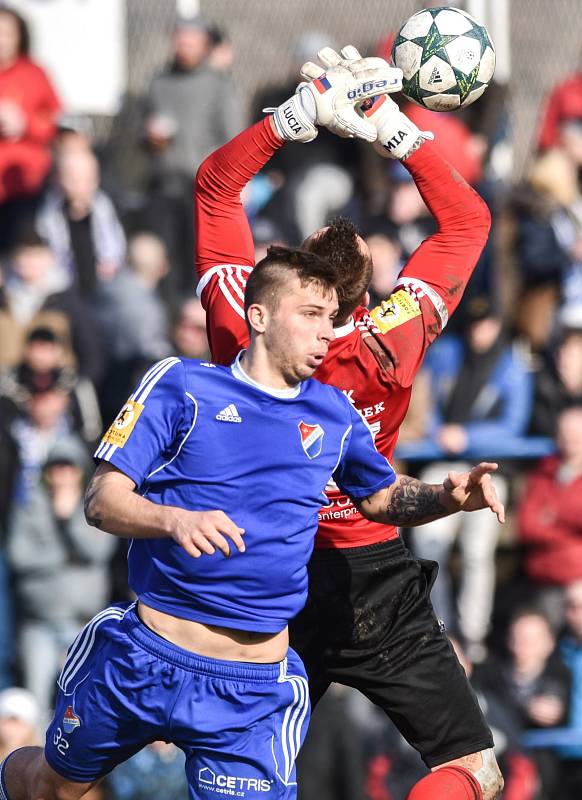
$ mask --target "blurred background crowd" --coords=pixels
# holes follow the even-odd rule
[[[388,56],[394,32],[423,3],[404,0],[388,4],[370,0],[288,4],[234,3],[115,0],[18,0],[0,4],[0,758],[19,745],[40,741],[65,650],[80,629],[106,603],[127,598],[124,544],[86,525],[81,507],[94,445],[147,367],[169,354],[206,359],[205,313],[196,297],[193,265],[192,176],[205,156],[294,92],[299,66],[326,45],[356,44],[364,53]],[[403,533],[414,553],[441,564],[432,601],[447,627],[491,725],[506,781],[505,800],[562,800],[565,778],[582,793],[582,48],[582,12],[578,0],[562,0],[560,19],[542,33],[558,67],[530,54],[542,35],[534,16],[549,4],[480,0],[464,6],[492,28],[500,59],[496,78],[480,101],[461,113],[437,114],[400,103],[422,129],[434,130],[437,146],[486,200],[493,214],[492,235],[448,331],[432,346],[417,382],[397,453],[400,468],[431,482],[480,458],[500,461],[497,489],[509,508],[509,521],[502,529],[488,511],[443,520]],[[310,145],[285,145],[243,194],[260,259],[271,242],[293,245],[337,215],[355,220],[374,254],[373,304],[387,298],[403,263],[435,226],[407,172],[396,162],[380,161],[369,146],[322,132]],[[422,763],[385,718],[354,692],[333,686],[317,711],[299,764],[301,800],[400,800],[423,771]],[[94,800],[186,799],[182,754],[164,743],[155,743],[117,770],[91,795]],[[90,26],[96,5],[112,27],[89,66],[73,45]],[[109,44],[132,68],[108,75]],[[266,35],[280,11],[286,28],[280,47]],[[98,94],[108,84],[111,98]]]

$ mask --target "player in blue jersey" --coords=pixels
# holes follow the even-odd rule
[[[87,492],[86,513],[93,525],[130,540],[130,582],[138,601],[105,609],[90,622],[73,643],[60,676],[56,710],[43,748],[22,748],[0,765],[1,800],[76,800],[119,762],[154,740],[172,741],[184,750],[191,798],[218,794],[248,798],[294,798],[294,763],[308,723],[309,703],[304,666],[288,645],[287,622],[304,604],[309,560],[323,491],[331,475],[369,518],[394,524],[413,521],[416,525],[453,512],[487,507],[504,516],[488,476],[496,465],[484,464],[435,486],[395,474],[387,460],[375,450],[369,428],[341,391],[310,379],[327,352],[338,307],[334,271],[314,254],[278,248],[257,265],[246,287],[245,310],[251,336],[250,345],[229,368],[173,357],[158,363],[146,374],[105,435],[95,454],[101,460]]]

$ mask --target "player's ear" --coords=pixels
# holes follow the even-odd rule
[[[268,313],[266,306],[256,303],[249,306],[247,310],[247,319],[252,330],[256,333],[263,333],[266,328]]]

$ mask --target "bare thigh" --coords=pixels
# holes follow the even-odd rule
[[[13,800],[78,800],[85,795],[96,785],[97,781],[86,783],[78,783],[69,780],[60,775],[51,768],[44,757],[42,749],[37,747],[27,747],[16,751],[6,762],[4,777],[9,797]]]

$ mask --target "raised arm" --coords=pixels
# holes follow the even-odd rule
[[[363,138],[371,142],[377,138],[373,123],[357,114],[355,108],[359,103],[377,93],[398,91],[401,87],[402,73],[381,59],[362,59],[355,49],[349,46],[342,51],[348,60],[326,47],[318,54],[324,67],[308,62],[300,70],[305,81],[295,94],[273,111],[273,115],[247,129],[206,159],[197,173],[195,189],[196,265],[199,282],[198,291],[208,315],[208,331],[213,361],[220,363],[230,363],[239,350],[249,342],[244,316],[244,290],[248,276],[254,264],[254,250],[250,228],[240,198],[241,191],[285,141],[309,142],[317,137],[317,125],[323,125],[339,136]]]
[[[378,128],[378,142],[373,146],[383,157],[399,159],[410,173],[422,197],[438,226],[437,231],[422,242],[407,262],[390,297],[371,311],[370,330],[388,355],[396,381],[402,386],[410,386],[428,347],[446,326],[449,317],[456,309],[487,240],[491,222],[490,213],[484,201],[442,157],[432,142],[427,140],[428,134],[419,131],[389,97],[383,96],[373,103],[366,112]],[[406,138],[395,148],[392,143],[405,134]]]
[[[367,518],[383,524],[389,524],[401,527],[418,526],[460,511],[474,511],[489,507],[497,516],[500,522],[505,522],[505,514],[503,505],[498,498],[491,480],[490,474],[497,469],[497,464],[482,462],[465,473],[450,472],[440,485],[427,484],[409,476],[399,475],[393,484],[368,497],[354,501],[362,514]]]
[[[266,118],[244,131],[208,157],[201,165],[196,176],[195,189],[196,270],[199,280],[198,291],[207,312],[207,327],[212,359],[216,363],[229,364],[239,351],[249,343],[244,314],[244,292],[247,278],[254,265],[254,247],[250,228],[240,197],[245,186],[262,168],[283,143],[272,127],[271,118]]]

